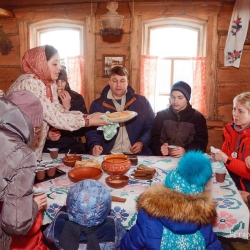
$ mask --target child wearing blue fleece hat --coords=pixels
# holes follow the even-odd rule
[[[216,210],[215,203],[209,192],[204,190],[207,182],[212,176],[211,164],[209,158],[198,151],[190,151],[181,158],[176,169],[172,170],[167,174],[164,185],[154,185],[151,187],[139,197],[137,202],[138,214],[136,224],[126,233],[121,242],[121,250],[139,249],[172,250],[182,249],[189,250],[202,250],[206,249],[213,250],[221,250],[221,244],[217,238],[216,234],[212,230],[212,223],[216,215]]]
[[[110,217],[108,217],[111,207],[111,195],[105,186],[96,180],[88,179],[77,183],[71,187],[68,193],[65,206],[60,209],[53,221],[44,232],[45,236],[49,241],[54,243],[58,249],[69,250],[85,249],[90,250],[103,250],[101,249],[110,250],[119,249],[120,241],[126,231],[121,224]]]

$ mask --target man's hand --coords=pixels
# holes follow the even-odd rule
[[[143,147],[143,143],[141,142],[136,142],[130,149],[130,150],[133,154],[137,154],[141,152]]]
[[[71,97],[69,93],[67,91],[63,90],[58,94],[60,95],[58,95],[62,102],[62,104],[64,108],[64,109],[69,110],[70,110],[71,106]]]
[[[177,148],[172,149],[170,155],[176,158],[178,158],[184,155],[186,151],[183,147],[178,146]]]
[[[169,155],[168,154],[168,143],[164,143],[161,147],[161,152],[163,156]]]
[[[97,145],[93,147],[92,154],[95,156],[99,156],[103,151],[103,147],[98,145]]]

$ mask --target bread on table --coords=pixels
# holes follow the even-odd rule
[[[142,164],[138,166],[131,175],[136,179],[146,180],[150,180],[150,179],[154,178],[156,171],[154,168],[148,167]]]

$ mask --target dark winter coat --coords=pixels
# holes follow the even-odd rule
[[[170,145],[174,145],[183,147],[186,151],[193,150],[200,150],[206,153],[206,149],[208,141],[208,133],[206,124],[206,120],[202,114],[196,110],[188,103],[187,107],[183,110],[177,113],[173,110],[172,105],[168,108],[157,113],[153,123],[151,134],[150,146],[154,155],[161,156],[161,147],[164,143],[168,143]]]
[[[151,106],[147,99],[143,96],[134,93],[134,90],[128,85],[126,96],[126,103],[123,110],[128,110],[137,112],[139,114],[131,120],[125,122],[126,128],[131,145],[137,142],[143,142],[143,148],[140,155],[153,155],[149,147],[150,135],[153,120],[155,116]],[[91,153],[94,146],[99,145],[103,147],[103,151],[102,154],[109,154],[113,147],[118,133],[120,128],[112,140],[108,141],[104,139],[103,132],[98,130],[97,131],[95,126],[92,130],[86,133],[86,137],[88,146]],[[110,88],[108,84],[103,90],[101,94],[101,97],[92,102],[90,109],[90,113],[98,112],[102,112],[104,113],[108,111],[113,112],[117,111],[114,104],[112,100],[107,98],[107,94]]]

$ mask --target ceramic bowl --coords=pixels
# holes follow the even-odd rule
[[[93,179],[97,180],[100,179],[103,173],[101,169],[96,168],[92,167],[78,167],[80,168],[75,168],[71,170],[68,172],[68,176],[71,181],[76,182],[86,179]]]
[[[102,169],[107,173],[110,175],[122,175],[126,173],[131,167],[131,163],[128,156],[127,156],[123,154],[112,154],[105,156],[103,161],[102,164]]]
[[[105,182],[106,180],[107,185],[113,188],[121,188],[127,185],[129,181],[129,177],[124,175],[112,175],[107,177],[106,176]]]
[[[75,162],[77,161],[81,161],[82,159],[82,157],[78,155],[68,155],[67,157],[65,156],[62,160],[64,165],[71,167],[74,167],[75,166]]]

